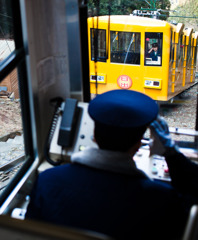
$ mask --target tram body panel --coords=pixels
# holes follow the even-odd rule
[[[183,24],[176,26],[170,24],[165,21],[147,18],[128,16],[103,16],[101,17],[88,19],[88,29],[90,68],[90,85],[91,93],[98,94],[114,89],[124,89],[135,90],[146,94],[156,100],[161,101],[167,101],[182,92],[187,88],[191,86],[194,80],[193,74],[191,58],[189,56],[187,61],[187,54],[192,51],[191,47],[181,44]],[[148,50],[151,46],[152,41],[158,43],[161,54],[155,61],[147,56]],[[99,54],[95,60],[94,55],[94,33],[91,33],[97,29],[99,37],[97,41]],[[173,55],[170,61],[170,54],[171,50]],[[157,37],[152,39],[152,35]],[[173,36],[170,32],[174,32]],[[101,38],[103,33],[103,41]],[[103,56],[100,60],[100,55]]]

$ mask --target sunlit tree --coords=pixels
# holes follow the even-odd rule
[[[174,17],[172,17],[168,18],[169,21],[173,21],[177,23],[184,23],[186,27],[191,27],[196,31],[198,31],[198,1],[196,0],[188,0],[184,5],[180,5],[175,8],[175,12],[170,14],[170,15]]]

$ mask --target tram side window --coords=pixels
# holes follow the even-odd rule
[[[174,54],[175,40],[174,41],[175,37],[175,33],[172,31],[171,31],[170,46],[170,61],[169,61],[171,66],[172,66],[174,59]]]
[[[182,41],[183,37],[183,35],[181,35],[179,39],[179,41],[177,49],[177,53],[176,66],[178,68],[183,66],[183,62],[184,50],[184,46]]]
[[[192,42],[191,37],[189,37],[189,43],[187,49],[187,66],[190,67],[192,58],[192,53],[191,40]]]
[[[163,33],[151,33],[147,32],[146,34],[145,32],[145,65],[160,66],[162,65],[162,45]]]
[[[114,63],[131,64],[135,64],[140,65],[140,33],[115,31],[111,31],[111,62]]]
[[[172,38],[173,40],[173,33],[174,35],[173,31],[171,31],[170,44],[170,57],[169,62],[171,65],[172,61],[172,55],[173,55],[172,51],[173,47],[173,43]]]
[[[93,61],[95,60],[103,62],[106,61],[107,58],[106,53],[106,30],[100,29],[91,29],[91,60]]]
[[[194,55],[195,53],[194,58],[194,67],[196,70],[197,60],[197,44],[198,44],[197,40],[195,38],[194,42],[195,40],[197,43],[195,47],[195,50]]]

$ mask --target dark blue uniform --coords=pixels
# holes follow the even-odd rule
[[[127,170],[128,166],[127,164],[125,173],[122,166],[111,171],[109,167],[94,165],[90,164],[90,158],[94,158],[93,153],[87,161],[82,157],[81,160],[86,164],[77,161],[73,163],[51,169],[40,174],[31,197],[31,201],[27,212],[26,217],[45,221],[52,223],[97,231],[111,236],[117,239],[179,239],[183,233],[190,207],[196,200],[186,195],[182,195],[168,184],[151,180],[142,172],[137,170],[135,167],[131,169],[131,174]],[[183,179],[180,185],[178,180],[177,185],[182,191],[184,181]],[[181,155],[177,155],[182,158],[183,162],[188,160]],[[177,170],[177,163],[172,169]],[[170,172],[172,173],[171,167]]]

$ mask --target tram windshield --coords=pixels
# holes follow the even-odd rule
[[[111,42],[110,40],[111,48],[111,62],[113,63],[132,64],[140,64],[140,33],[130,32],[111,31]]]
[[[91,29],[91,59],[95,61],[106,61],[106,30],[98,29]]]

